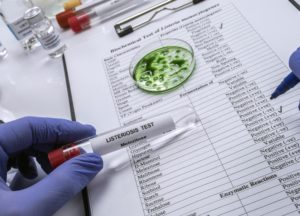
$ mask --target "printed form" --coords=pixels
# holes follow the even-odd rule
[[[174,216],[223,215],[247,215],[251,216],[266,215],[300,215],[300,156],[299,135],[300,121],[297,108],[300,88],[295,88],[284,95],[284,99],[269,101],[271,93],[289,71],[287,67],[235,6],[233,3],[220,4],[216,3],[206,7],[192,7],[185,11],[179,12],[141,30],[140,36],[129,37],[106,50],[102,50],[103,77],[107,80],[119,125],[125,124],[150,113],[154,115],[185,105],[193,106],[201,120],[198,127],[182,136],[173,143],[158,151],[151,150],[151,145],[134,145],[126,150],[130,160],[130,166],[125,169],[128,176],[133,179],[134,184],[128,187],[131,191],[126,190],[126,184],[122,192],[111,195],[103,189],[97,192],[90,189],[92,206],[94,213],[101,211],[107,215],[117,210],[123,215],[137,215],[153,216],[170,215]],[[148,43],[167,38],[179,38],[191,44],[195,52],[197,66],[191,78],[180,88],[167,94],[156,95],[145,93],[136,87],[128,71],[131,60],[136,53]],[[100,187],[110,181],[112,189],[115,182],[128,181],[123,179],[105,179],[100,177],[89,188]],[[135,193],[137,198],[135,210],[129,210],[126,206],[127,193]],[[124,200],[123,208],[117,205],[109,207],[105,199],[114,199],[114,196]]]

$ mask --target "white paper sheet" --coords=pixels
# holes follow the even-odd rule
[[[186,104],[194,107],[201,120],[201,124],[195,129],[175,140],[173,144],[154,152],[149,145],[137,146],[105,156],[105,168],[95,179],[89,187],[91,206],[94,215],[176,215],[194,216],[204,215],[298,215],[300,206],[300,147],[299,143],[300,121],[298,113],[299,86],[273,101],[269,100],[270,94],[290,69],[285,64],[291,51],[295,50],[300,33],[291,25],[287,27],[287,23],[296,18],[300,21],[298,13],[279,12],[283,10],[294,11],[287,1],[272,2],[272,8],[268,7],[269,1],[215,1],[211,0],[172,15],[141,30],[123,39],[118,39],[109,35],[93,36],[90,43],[86,43],[78,48],[82,53],[87,52],[79,57],[73,49],[67,54],[67,58],[76,113],[78,120],[95,125],[100,132],[116,127],[145,115],[160,113]],[[130,61],[137,51],[148,43],[165,38],[178,38],[186,41],[194,47],[197,63],[197,67],[189,81],[180,88],[170,93],[161,95],[151,95],[137,89],[128,72]],[[269,13],[262,14],[268,8]]]

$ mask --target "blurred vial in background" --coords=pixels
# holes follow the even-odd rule
[[[33,6],[31,0],[0,0],[0,15],[3,19],[10,31],[21,44],[23,48],[26,52],[29,52],[35,49],[40,46],[40,44],[32,32],[29,25],[25,19],[24,21],[24,15],[25,11],[26,11]]]
[[[56,31],[50,20],[44,15],[43,11],[38,7],[36,6],[29,9],[25,12],[24,19],[27,20],[34,34],[37,38],[45,50],[47,50],[50,57],[52,58],[56,58],[61,57],[66,49],[66,45],[61,42],[59,34]]]
[[[1,42],[0,40],[0,60],[1,60],[7,57],[8,53],[6,49]]]
[[[68,0],[32,0],[33,4],[39,7],[44,11],[45,15],[49,17],[50,18],[54,18],[56,14],[64,10],[64,6],[63,8],[64,3]]]

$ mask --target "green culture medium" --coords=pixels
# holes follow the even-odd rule
[[[187,49],[179,46],[167,46],[155,50],[145,55],[137,64],[134,69],[133,74],[133,78],[138,86],[142,89],[146,91],[159,93],[167,91],[175,88],[179,86],[187,80],[193,72],[195,65],[193,53]]]

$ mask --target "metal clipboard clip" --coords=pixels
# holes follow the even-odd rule
[[[176,7],[171,7],[173,8],[166,6],[174,2],[179,1],[177,0],[167,0],[163,2],[155,5],[147,9],[127,18],[115,24],[114,27],[119,37],[122,37],[134,32],[135,31],[149,24],[154,20],[157,15],[164,11],[166,11],[177,12],[186,8],[204,1],[205,0],[191,0],[191,1],[184,4]],[[154,12],[150,17],[149,19],[140,23],[133,25],[128,24],[129,23],[137,19],[142,17],[147,14],[152,13],[150,12]],[[127,24],[129,25],[123,26],[126,24]]]

